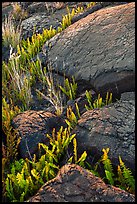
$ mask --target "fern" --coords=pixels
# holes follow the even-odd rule
[[[86,103],[85,106],[86,110],[91,110],[96,108],[100,108],[111,103],[112,103],[112,94],[111,92],[109,96],[109,92],[107,92],[105,102],[103,102],[103,98],[99,95],[101,94],[98,94],[98,98],[96,100],[92,101],[92,96],[90,90],[89,92],[86,90],[85,94],[89,105],[87,107]]]
[[[84,151],[82,155],[81,155],[79,159],[77,157],[77,142],[75,137],[73,140],[73,156],[72,156],[68,159],[67,163],[72,163],[74,159],[74,163],[79,165],[83,167],[84,169],[85,165],[84,162],[85,162],[87,155],[86,151]]]
[[[102,160],[101,160],[104,166],[105,172],[106,177],[110,184],[113,185],[114,185],[114,181],[113,177],[114,177],[113,169],[111,161],[108,157],[109,148],[105,149],[103,147],[102,151],[105,153],[102,155]]]
[[[78,120],[75,114],[72,110],[71,106],[70,105],[67,109],[67,119],[65,119],[66,124],[67,122],[68,127],[72,129],[77,125],[78,121]]]
[[[119,157],[120,166],[121,172],[122,174],[124,179],[122,179],[121,180],[120,173],[120,169],[119,172],[119,176],[120,180],[119,178],[120,182],[122,180],[122,184],[123,182],[124,181],[125,181],[125,185],[127,185],[127,190],[129,190],[129,189],[133,192],[135,192],[135,180],[130,169],[126,167],[120,156]]]
[[[69,100],[74,100],[76,97],[77,87],[77,83],[75,81],[74,77],[72,77],[72,83],[69,82],[68,78],[65,79],[64,83],[64,87],[63,87],[60,85],[59,87],[63,93],[67,96]]]

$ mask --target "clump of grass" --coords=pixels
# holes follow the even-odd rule
[[[50,72],[48,72],[44,73],[44,75],[45,85],[47,89],[47,93],[46,95],[42,93],[37,89],[36,88],[36,92],[51,103],[54,107],[56,111],[55,112],[56,115],[59,116],[62,114],[63,110],[63,104],[62,97],[60,89],[56,88],[58,87],[56,86],[55,85],[52,74],[52,70],[50,68]]]
[[[9,62],[8,64],[3,63],[3,84],[5,84],[3,92],[6,94],[7,91],[9,94],[9,90],[11,90],[10,96],[15,104],[16,103],[18,102],[21,103],[22,108],[25,110],[29,107],[29,103],[30,103],[32,97],[31,94],[31,78],[28,71],[24,72],[22,67],[21,66],[19,59],[20,56],[16,56],[15,53],[12,53],[12,47],[11,49],[11,53],[10,57]],[[6,89],[6,87],[7,85],[8,89]],[[10,83],[7,82],[11,81],[10,82]]]
[[[13,8],[12,13],[13,17],[15,20],[16,22],[16,20],[19,21],[17,20],[21,21],[27,17],[28,15],[27,11],[25,11],[22,7],[21,9],[21,5],[17,2],[13,2],[12,5]]]
[[[2,24],[2,35],[3,45],[7,47],[11,45],[14,48],[16,48],[19,43],[20,43],[21,39],[21,35],[22,29],[21,25],[15,26],[15,24],[14,23],[11,15],[10,15],[6,17],[5,16],[4,22]]]

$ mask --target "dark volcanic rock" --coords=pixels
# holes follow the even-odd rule
[[[135,202],[135,196],[126,192],[126,191],[120,189],[113,186],[108,185],[103,182],[100,178],[96,177],[90,172],[77,165],[73,164],[71,165],[66,165],[61,168],[57,176],[53,179],[43,185],[37,193],[37,194],[29,199],[28,202]]]
[[[99,158],[103,154],[102,149],[105,148],[110,148],[109,156],[113,163],[117,166],[119,163],[118,157],[120,156],[125,163],[125,165],[132,169],[132,171],[135,171],[135,97],[134,93],[124,93],[121,100],[107,106],[103,107],[100,109],[96,109],[88,111],[83,114],[79,120],[77,125],[73,133],[76,133],[77,137],[78,147],[79,151],[83,152],[85,150],[90,153],[94,155],[100,155]]]
[[[18,130],[21,137],[21,140],[19,145],[19,149],[21,157],[24,158],[28,157],[30,160],[30,154],[32,157],[32,155],[37,153],[37,147],[38,143],[44,143],[48,145],[49,144],[49,140],[46,136],[46,134],[51,134],[54,127],[55,128],[57,132],[59,130],[61,126],[65,126],[65,122],[60,118],[49,112],[43,111],[35,111],[31,110],[33,111],[26,111],[17,115],[13,120],[12,123],[13,127],[17,129]]]
[[[127,4],[120,5],[113,7],[109,7],[101,9],[85,17],[71,25],[58,35],[54,37],[50,40],[53,45],[48,51],[49,60],[52,64],[53,69],[58,70],[59,73],[65,73],[67,77],[71,77],[72,75],[78,80],[82,80],[89,83],[94,89],[97,92],[105,95],[107,91],[113,92],[113,95],[117,95],[123,93],[127,91],[135,91],[135,2]],[[44,44],[43,49],[48,49]]]

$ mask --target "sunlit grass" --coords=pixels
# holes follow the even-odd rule
[[[17,48],[15,47],[20,43],[21,39],[21,32],[22,30],[21,25],[15,26],[11,15],[7,16],[9,17],[5,17],[4,22],[2,24],[2,35],[3,45],[7,47],[11,45],[13,48]]]

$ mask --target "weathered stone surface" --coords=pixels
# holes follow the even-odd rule
[[[57,176],[53,179],[43,185],[37,193],[37,194],[29,199],[28,202],[135,202],[135,196],[126,192],[126,191],[120,189],[116,187],[105,184],[100,178],[96,177],[90,172],[77,165],[73,164],[69,165],[66,165],[61,168]]]
[[[85,150],[90,153],[97,156],[103,154],[102,149],[105,148],[110,148],[109,155],[110,158],[116,166],[119,164],[119,159],[118,161],[119,154],[123,160],[128,167],[135,171],[135,97],[134,93],[129,93],[127,98],[125,92],[121,100],[107,106],[103,107],[100,109],[96,109],[85,112],[81,117],[78,122],[78,124],[74,130],[74,132],[77,135],[78,149],[83,152]]]
[[[38,143],[44,143],[48,145],[49,144],[49,140],[46,136],[46,134],[51,134],[54,127],[58,131],[62,124],[63,125],[65,126],[64,120],[60,118],[49,112],[43,111],[36,111],[30,110],[32,111],[26,111],[17,115],[13,120],[12,123],[13,127],[17,129],[18,130],[21,137],[21,140],[19,145],[19,149],[21,157],[24,158],[28,157],[30,160],[30,154],[32,157],[32,155],[37,153],[37,147]]]
[[[106,91],[111,91],[114,95],[120,94],[126,91],[134,91],[135,87],[135,2],[127,4],[112,7],[104,8],[97,11],[78,21],[67,28],[57,36],[53,37],[51,40],[53,45],[48,51],[49,60],[52,64],[53,69],[58,70],[61,74],[65,73],[67,77],[75,76],[76,80],[84,80],[94,87],[94,90],[103,94],[106,94]],[[47,45],[43,45],[43,51],[45,46],[47,50]]]

